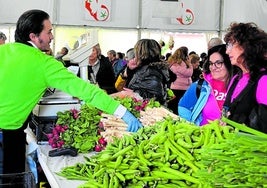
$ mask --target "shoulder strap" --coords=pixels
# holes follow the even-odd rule
[[[196,94],[197,98],[199,98],[202,85],[204,81],[204,79],[199,79],[197,85],[196,90]]]

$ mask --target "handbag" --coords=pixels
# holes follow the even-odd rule
[[[121,74],[119,74],[119,77],[118,75],[117,79],[115,83],[115,87],[117,91],[122,91],[126,84],[126,79],[123,78]]]

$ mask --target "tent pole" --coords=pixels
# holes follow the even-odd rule
[[[142,0],[139,0],[139,4],[138,15],[138,25],[136,26],[138,35],[137,36],[137,40],[140,40],[141,38],[141,31],[142,17]]]
[[[223,22],[223,14],[224,4],[224,0],[220,0],[220,7],[219,22],[219,28],[218,35],[221,39],[222,38],[222,34]]]

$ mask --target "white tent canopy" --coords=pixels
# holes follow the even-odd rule
[[[126,52],[129,48],[133,47],[137,40],[141,38],[152,38],[156,40],[162,40],[168,43],[170,37],[173,37],[175,42],[174,50],[183,45],[198,53],[205,52],[207,42],[211,37],[218,36],[222,37],[226,28],[228,28],[231,22],[254,22],[261,28],[267,31],[267,25],[265,19],[267,16],[267,0],[174,0],[83,0],[23,0],[14,0],[8,1],[4,0],[0,0],[0,30],[6,33],[8,38],[7,42],[12,42],[15,29],[15,25],[20,15],[27,10],[32,9],[41,9],[49,13],[52,22],[54,26],[53,31],[55,38],[51,46],[52,50],[56,53],[64,46],[69,46],[71,48],[79,36],[97,29],[98,35],[98,39],[104,56],[108,50],[113,49],[122,52]],[[102,19],[104,15],[108,15],[107,19]],[[86,8],[86,5],[90,5],[90,9]],[[94,16],[98,16],[96,21]]]
[[[206,32],[215,31],[219,32],[225,30],[231,22],[254,22],[263,29],[267,30],[266,18],[267,18],[267,0],[212,0],[179,0],[175,1],[159,0],[98,0],[93,0],[91,4],[92,8],[101,11],[101,5],[106,5],[109,10],[109,16],[108,20],[102,21],[97,21],[90,19],[89,11],[85,7],[85,0],[35,0],[11,0],[13,1],[0,0],[0,24],[14,24],[22,13],[29,9],[41,9],[47,11],[51,16],[53,24],[60,25],[85,26],[90,26],[116,28],[145,29],[156,29],[173,31]],[[193,21],[191,22],[193,16]]]

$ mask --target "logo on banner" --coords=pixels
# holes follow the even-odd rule
[[[85,0],[86,16],[86,17],[88,20],[99,21],[107,21],[110,19],[111,5],[111,0]]]
[[[181,2],[179,6],[180,6],[179,10],[180,9],[179,13],[180,11],[180,16],[175,19],[181,24],[184,25],[191,25],[193,23],[194,19],[194,14],[192,10],[184,7],[184,3]]]

